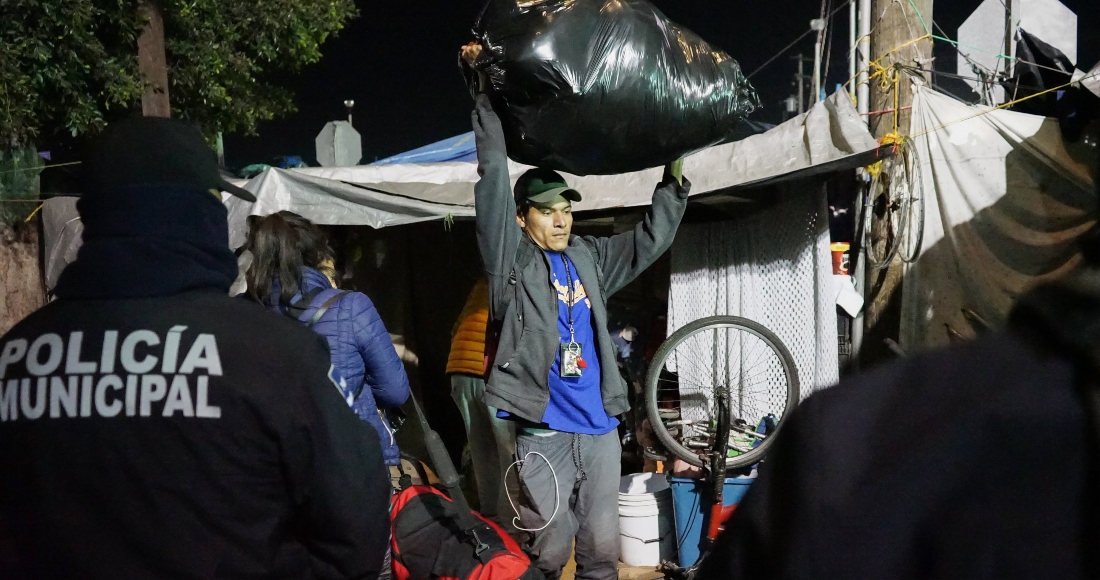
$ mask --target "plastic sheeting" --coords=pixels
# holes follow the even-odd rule
[[[991,326],[1001,325],[1017,297],[1034,285],[1064,276],[1082,261],[1075,241],[1095,223],[1097,204],[1091,169],[1097,153],[1086,146],[1066,146],[1056,119],[1000,110],[977,116],[987,109],[974,108],[926,88],[917,91],[913,109],[912,134],[928,133],[915,139],[923,170],[922,193],[926,200],[922,254],[907,271],[903,286],[901,345],[907,352],[949,343],[948,329],[966,337],[976,335],[975,317],[964,315],[964,308]]]
[[[1072,80],[1075,82],[1080,82],[1081,85],[1098,97],[1100,97],[1100,63],[1097,63],[1087,74],[1080,71],[1075,71]]]
[[[245,241],[247,215],[264,215],[283,210],[293,211],[317,223],[333,225],[366,225],[377,228],[451,217],[473,217],[473,189],[478,177],[475,163],[450,162],[429,164],[409,164],[285,170],[269,169],[244,185],[258,197],[254,205],[235,198],[229,198],[231,246],[238,247]],[[754,184],[861,166],[879,147],[853,107],[849,96],[842,90],[806,113],[760,134],[739,141],[709,148],[685,158],[684,172],[693,182],[693,197],[725,192]],[[586,194],[574,209],[578,212],[649,205],[654,185],[661,181],[661,167],[619,175],[581,177],[566,175],[569,184]],[[513,182],[529,167],[510,162],[509,169]]]
[[[43,249],[45,284],[47,289],[52,291],[62,270],[75,259],[82,240],[83,225],[76,209],[77,197],[61,196],[45,200],[40,214],[43,226]]]
[[[373,162],[371,165],[379,165],[417,163],[429,163],[453,161],[476,161],[476,149],[473,132],[471,131],[396,155]]]
[[[483,51],[474,65],[485,72],[492,85],[494,106],[500,114],[511,158],[520,162],[577,174],[617,174],[666,164],[686,155],[729,139],[738,122],[760,106],[759,99],[734,59],[688,30],[668,20],[655,6],[645,0],[488,0],[474,29]],[[471,74],[468,82],[476,87],[477,77]]]

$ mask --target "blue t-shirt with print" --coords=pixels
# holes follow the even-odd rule
[[[582,346],[582,358],[586,364],[581,377],[560,377],[559,369],[561,360],[560,349],[550,370],[548,380],[550,400],[541,421],[555,431],[596,435],[602,435],[615,429],[619,423],[617,419],[608,415],[604,408],[600,386],[601,372],[592,320],[591,303],[574,265],[563,253],[545,252],[551,265],[551,281],[556,290],[559,309],[558,328],[562,343],[570,341],[569,316],[572,308],[573,332],[572,339]],[[573,287],[570,293],[570,281]]]

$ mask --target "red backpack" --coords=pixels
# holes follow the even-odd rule
[[[514,540],[495,523],[474,512],[466,510],[472,529],[465,531],[456,505],[444,493],[430,486],[412,486],[398,493],[393,499],[391,512],[392,530],[392,570],[396,580],[442,579],[465,580],[540,580],[544,578]]]
[[[458,474],[438,433],[431,429],[414,394],[411,399],[425,436],[424,443],[446,494],[429,486],[409,486],[393,497],[390,510],[391,528],[392,570],[396,580],[544,580],[544,575],[533,566],[516,541],[497,525],[469,508],[459,484]]]

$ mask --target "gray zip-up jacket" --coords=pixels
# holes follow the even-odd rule
[[[549,401],[548,374],[560,348],[558,300],[550,279],[550,264],[544,253],[524,235],[516,220],[517,209],[509,179],[505,141],[500,122],[485,95],[478,95],[472,118],[478,154],[480,180],[475,187],[477,240],[489,283],[491,320],[502,322],[499,345],[486,388],[485,403],[526,420],[539,424]],[[628,284],[669,248],[686,207],[690,184],[669,179],[655,189],[651,209],[633,231],[606,238],[572,236],[564,253],[571,259],[590,300],[601,370],[601,391],[605,411],[613,417],[629,410],[626,387],[616,368],[615,351],[607,329],[607,298]]]

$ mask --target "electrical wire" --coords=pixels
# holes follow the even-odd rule
[[[777,59],[784,54],[811,33],[814,30],[810,29],[805,32],[769,59],[762,65],[745,77],[748,79],[752,78]]]
[[[34,167],[19,168],[1,171],[0,174],[4,174],[31,171],[43,171],[47,169],[81,164],[83,161],[76,161],[72,162],[45,165]]]
[[[931,71],[932,75],[946,77],[961,80],[977,82],[984,82],[986,80],[979,77],[974,77],[939,71]],[[1022,84],[1018,84],[1019,88],[1037,91],[1044,90],[1044,87],[1038,87]],[[926,72],[925,70],[920,72]]]
[[[750,79],[760,72],[813,32],[815,32],[811,27],[801,35],[778,52],[766,61],[755,70],[746,76],[747,79]],[[838,12],[849,4],[851,0],[845,0],[842,5],[836,8],[829,16],[830,19]]]

